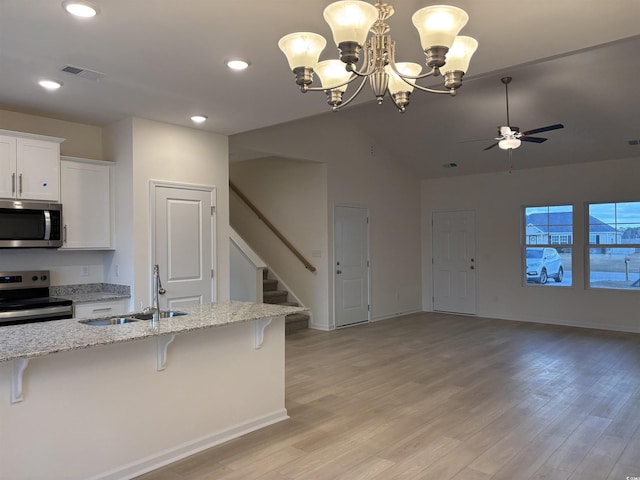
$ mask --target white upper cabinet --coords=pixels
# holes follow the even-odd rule
[[[63,249],[74,249],[97,250],[114,248],[113,183],[113,167],[109,162],[89,160],[62,156],[61,161],[61,199],[63,207]]]
[[[60,198],[60,143],[65,139],[0,130],[0,197],[21,200],[30,200],[58,202]]]

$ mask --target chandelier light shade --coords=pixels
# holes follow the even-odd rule
[[[390,65],[385,66],[385,72],[389,75],[389,80],[388,89],[390,94],[394,95],[401,92],[411,93],[414,89],[416,79],[410,79],[408,82],[404,80],[392,69]],[[402,74],[414,77],[419,75],[422,69],[422,67],[418,64],[410,62],[401,62],[396,64],[396,69]]]
[[[423,8],[414,13],[412,17],[412,21],[419,33],[422,47],[425,51],[435,46],[450,48],[453,43],[455,37],[468,21],[468,16],[465,11],[457,7],[445,5],[437,5]]]
[[[344,63],[336,59],[332,59],[319,62],[315,71],[319,78],[323,89],[327,90],[336,89],[344,92],[347,88],[347,84],[352,74],[344,68]]]
[[[326,45],[326,40],[320,35],[309,32],[297,32],[285,36],[280,39],[278,45],[287,58],[290,68],[294,70],[299,67],[303,67],[314,68],[318,62],[320,54]]]
[[[390,28],[385,21],[395,13],[391,4],[378,2],[373,5],[365,1],[353,0],[336,1],[326,7],[323,16],[331,29],[334,42],[338,48],[339,60],[318,61],[326,42],[322,36],[308,32],[292,33],[281,38],[278,45],[285,54],[302,92],[315,91],[325,91],[330,105],[334,111],[346,106],[361,92],[367,79],[376,98],[380,104],[387,92],[401,113],[405,111],[411,92],[415,89],[430,93],[456,94],[469,67],[470,60],[479,43],[471,37],[457,36],[469,19],[465,11],[453,6],[438,5],[422,8],[413,15],[412,20],[419,33],[422,48],[425,54],[428,71],[421,73],[423,67],[413,62],[395,62],[395,43],[389,34]],[[428,88],[417,84],[418,80],[428,77],[436,77],[442,74],[445,90]],[[348,100],[343,100],[343,95],[355,79],[362,81]],[[312,87],[315,72],[320,78],[321,87]]]
[[[474,38],[466,36],[457,36],[447,54],[445,64],[439,69],[445,76],[445,88],[459,88],[461,85],[461,77],[459,86],[454,83],[458,80],[456,76],[451,74],[447,77],[447,73],[459,71],[464,72],[468,70],[471,58],[477,49],[478,43]]]
[[[370,4],[363,1],[350,1],[348,0],[335,2],[326,7],[323,14],[325,20],[331,28],[335,44],[342,51],[343,49],[348,50],[350,44],[354,44],[359,47],[363,47],[370,29],[378,18],[378,12],[377,8]]]
[[[348,86],[349,79],[351,78],[352,74],[344,68],[344,63],[336,59],[332,59],[319,62],[315,71],[319,78],[323,89],[328,93],[328,103],[335,106],[342,104],[342,97]]]

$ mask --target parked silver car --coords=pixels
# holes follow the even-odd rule
[[[551,277],[558,283],[562,282],[564,271],[562,260],[560,256],[555,248],[548,248],[536,247],[526,249],[526,276],[527,282],[534,282],[542,284],[547,283],[548,278]]]

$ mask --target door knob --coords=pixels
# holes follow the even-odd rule
[[[473,270],[476,268],[472,265],[471,267],[470,265],[470,269]]]
[[[335,273],[340,274],[343,272],[341,270],[336,270],[338,271]]]

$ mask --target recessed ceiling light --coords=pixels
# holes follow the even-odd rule
[[[99,8],[93,4],[87,1],[83,0],[66,0],[62,2],[63,9],[69,13],[75,16],[86,18],[93,17],[99,13]]]
[[[204,122],[206,121],[208,117],[203,115],[195,115],[191,117],[191,120],[195,123],[199,124]]]
[[[231,59],[226,61],[226,65],[231,69],[234,70],[238,70],[238,71],[247,69],[250,64],[249,62],[241,59]]]
[[[63,83],[59,81],[43,79],[38,82],[39,85],[47,90],[53,91],[59,89],[63,84]]]

